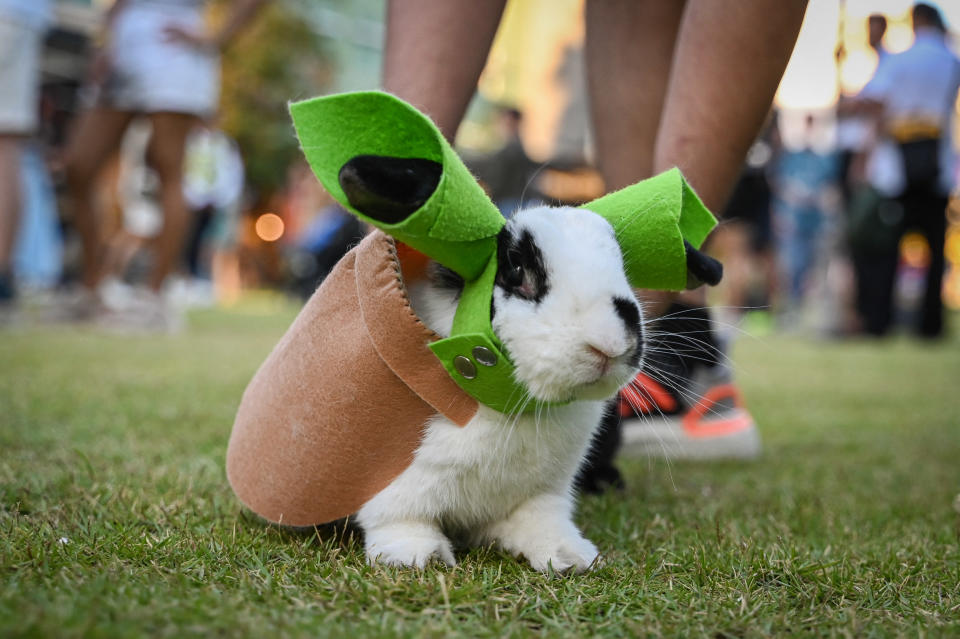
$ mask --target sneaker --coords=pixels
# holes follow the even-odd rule
[[[50,322],[85,323],[94,321],[103,311],[105,307],[98,293],[80,285],[76,285],[55,292],[52,298],[48,299],[41,309],[41,320]]]
[[[127,334],[150,333],[176,333],[184,328],[184,318],[180,311],[167,302],[163,294],[142,287],[127,287],[121,295],[114,294],[112,298],[113,304],[108,306],[96,319],[96,324],[108,332]]]
[[[621,454],[630,457],[663,457],[671,459],[745,459],[758,457],[761,449],[760,438],[754,419],[745,407],[739,389],[735,385],[707,311],[675,303],[668,313],[656,321],[649,342],[647,365],[631,384],[619,394],[617,406],[621,422]]]
[[[673,388],[641,372],[628,388],[621,392],[618,404],[621,421],[621,454],[630,457],[645,457],[654,456],[672,459],[750,459],[758,456],[761,449],[759,433],[752,417],[745,407],[737,387],[729,381],[705,385],[694,383],[690,388],[699,387],[704,389],[686,397]]]

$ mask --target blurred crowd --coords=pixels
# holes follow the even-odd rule
[[[892,55],[883,47],[887,21],[881,13],[868,18],[869,43],[879,60],[872,78],[857,95],[842,96],[834,109],[816,116],[808,114],[792,140],[784,140],[774,114],[771,124],[750,152],[743,175],[724,217],[728,222],[716,238],[728,268],[727,294],[722,303],[736,316],[739,309],[772,308],[774,320],[780,328],[812,330],[831,335],[863,334],[881,336],[900,325],[925,338],[938,338],[944,331],[944,297],[957,301],[944,285],[945,275],[955,284],[960,257],[956,252],[960,212],[950,205],[950,195],[956,190],[958,173],[955,136],[960,63],[949,45],[947,28],[938,9],[919,2],[911,11],[915,42],[906,50]],[[944,258],[952,250],[950,265]]]
[[[47,319],[96,323],[121,329],[175,330],[182,320],[169,297],[210,299],[209,278],[222,249],[234,243],[237,215],[244,191],[244,168],[235,143],[216,127],[220,84],[220,51],[253,19],[263,0],[237,1],[215,29],[208,26],[204,0],[116,0],[97,20],[96,26],[79,47],[85,72],[72,82],[43,86],[44,37],[54,22],[54,3],[47,0],[1,0],[0,5],[0,83],[4,88],[0,102],[0,221],[0,300],[8,322],[20,308],[21,291],[51,289],[56,291],[42,314]]]
[[[269,193],[252,187],[246,174],[250,153],[226,132],[218,112],[222,50],[261,15],[262,0],[228,2],[211,27],[205,0],[117,0],[76,51],[83,70],[70,83],[48,81],[41,74],[45,35],[53,23],[55,3],[48,0],[0,0],[0,246],[0,322],[28,314],[59,321],[92,322],[117,329],[176,330],[187,306],[232,302],[244,288],[282,288],[305,298],[365,229],[326,195],[301,160],[274,168],[282,183]],[[785,115],[774,112],[751,150],[710,248],[726,264],[726,276],[715,301],[727,324],[752,323],[832,335],[883,335],[904,326],[923,337],[939,337],[944,331],[944,299],[957,304],[960,281],[960,212],[949,205],[958,175],[954,137],[960,69],[943,17],[935,7],[920,3],[913,7],[914,42],[907,50],[889,54],[884,47],[885,16],[869,17],[870,44],[879,59],[873,78],[857,95],[843,96],[831,110],[805,114],[786,136]],[[485,154],[466,154],[468,163],[505,214],[539,201],[577,203],[597,196],[603,185],[586,160],[533,161],[523,148],[524,113],[504,105],[490,113],[487,130],[501,148]]]

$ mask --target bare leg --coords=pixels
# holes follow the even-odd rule
[[[739,174],[744,157],[764,121],[796,40],[806,8],[806,0],[740,0],[734,3],[705,0],[691,0],[683,17],[653,162],[655,173],[678,165],[707,206],[716,212],[722,210]]]
[[[183,193],[183,169],[186,137],[196,122],[195,116],[179,113],[155,113],[150,115],[153,131],[148,153],[153,167],[157,171],[161,187],[161,202],[164,218],[163,228],[155,243],[155,263],[147,284],[155,291],[159,291],[180,257],[188,227],[189,214]]]
[[[122,136],[133,117],[133,113],[100,108],[94,108],[80,116],[65,153],[65,164],[67,181],[73,208],[73,219],[81,238],[83,246],[82,284],[91,290],[98,284],[104,251],[100,234],[98,214],[94,207],[93,196],[96,180],[107,159],[118,149]]]
[[[7,135],[0,135],[0,275],[10,272],[14,245],[19,224],[22,200],[20,190],[20,166],[23,138],[19,136]]]
[[[587,58],[599,164],[609,191],[620,188],[661,171],[678,165],[711,210],[721,211],[740,171],[744,156],[765,118],[796,39],[805,9],[806,1],[746,0],[734,4],[695,0],[674,3],[649,1],[607,0],[587,3]],[[648,310],[656,316],[663,313],[677,296],[668,293],[643,292]],[[688,301],[700,307],[706,302],[703,290],[689,294]]]
[[[586,56],[592,120],[595,134],[598,166],[603,176],[607,192],[620,189],[652,175],[655,146],[668,86],[677,36],[686,1],[666,2],[659,0],[598,0],[586,4]],[[645,310],[653,316],[662,315],[676,296],[654,291],[641,291]]]
[[[506,0],[391,0],[388,5],[383,84],[385,89],[406,100],[432,117],[446,138],[452,140],[473,94],[493,40]]]
[[[593,0],[586,3],[586,56],[592,117],[595,133],[598,163],[608,191],[620,189],[652,175],[655,144],[666,94],[675,44],[685,2],[656,0]]]
[[[676,166],[680,167],[708,208],[718,213],[722,211],[740,173],[744,157],[765,119],[797,38],[806,8],[807,0],[744,0],[734,3],[718,3],[705,0],[691,0],[683,19],[668,93],[654,156],[654,171],[658,172]],[[686,294],[687,303],[698,306],[706,305],[705,289]]]

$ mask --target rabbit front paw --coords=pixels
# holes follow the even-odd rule
[[[561,573],[572,572],[577,574],[585,572],[593,566],[599,555],[597,548],[592,542],[579,535],[565,538],[548,534],[531,539],[528,545],[516,548],[516,553],[525,557],[532,567],[539,572],[547,572],[551,569],[556,572]]]
[[[404,522],[384,525],[365,530],[366,541],[365,546],[367,560],[369,564],[379,563],[390,565],[407,566],[422,569],[434,560],[438,560],[451,567],[456,565],[451,543],[437,527],[425,523],[411,522]]]
[[[533,498],[516,509],[507,519],[496,524],[487,531],[486,537],[514,555],[525,557],[534,569],[541,572],[552,570],[559,573],[569,572],[580,573],[587,571],[596,563],[599,554],[595,545],[583,537],[570,518],[570,499],[564,496],[543,495]]]

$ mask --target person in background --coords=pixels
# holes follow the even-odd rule
[[[806,8],[806,1],[750,0],[728,3],[702,1],[664,2],[657,0],[587,0],[586,5],[586,63],[598,162],[608,190],[616,190],[678,165],[709,209],[721,211],[740,171],[745,154],[762,126],[794,45]],[[476,87],[501,16],[506,0],[393,0],[388,4],[383,86],[430,115],[447,138],[452,140]],[[679,306],[674,296],[651,297],[647,309],[667,317],[657,328],[667,334],[690,329],[697,332],[663,348],[681,352],[672,361],[656,363],[680,397],[670,397],[679,418],[651,424],[666,407],[658,406],[644,416],[632,412],[623,428],[624,440],[632,449],[683,456],[752,456],[758,453],[759,441],[753,418],[739,406],[738,396],[716,350],[709,319],[702,309],[703,298]],[[605,426],[593,468],[579,483],[587,491],[620,481],[610,462],[621,432],[614,422]],[[704,394],[714,399],[708,414],[721,416],[729,427],[719,436],[709,437],[692,411]],[[695,422],[692,432],[683,423]]]
[[[102,277],[103,244],[92,195],[97,176],[107,159],[115,153],[128,126],[138,114],[147,116],[154,133],[150,145],[150,164],[158,175],[163,224],[153,246],[154,259],[146,287],[138,292],[139,300],[124,317],[141,328],[163,330],[180,323],[162,297],[163,286],[180,259],[189,221],[183,190],[183,165],[187,134],[200,118],[211,116],[217,109],[219,96],[219,53],[254,15],[265,0],[237,0],[220,29],[207,30],[204,20],[204,0],[117,0],[107,15],[103,47],[95,54],[88,94],[90,106],[79,118],[67,146],[64,162],[75,222],[83,242],[82,285],[66,302],[68,313],[77,319],[94,319],[106,312],[96,290]]]
[[[839,158],[834,152],[817,150],[815,142],[816,122],[811,114],[805,119],[805,138],[801,148],[781,152],[773,167],[773,189],[774,193],[773,220],[781,278],[779,288],[779,320],[788,328],[799,326],[804,303],[810,290],[812,273],[826,257],[825,241],[829,236],[829,226],[833,220],[831,203],[835,201],[839,184],[840,165]]]
[[[902,208],[903,216],[896,229],[897,239],[910,229],[918,228],[928,242],[930,257],[917,334],[924,338],[937,338],[943,334],[943,307],[941,293],[944,265],[944,249],[948,195],[955,186],[956,154],[952,142],[955,123],[955,106],[960,85],[960,60],[947,46],[945,24],[939,11],[931,5],[919,2],[911,9],[915,39],[912,46],[902,53],[888,56],[878,67],[876,74],[859,95],[861,108],[876,115],[880,120],[882,133],[898,145],[902,161],[903,176],[896,198]],[[876,286],[882,292],[880,321],[871,331],[879,335],[886,333],[894,319],[891,310],[899,256],[898,248],[887,252],[868,276],[876,280]]]
[[[847,244],[854,275],[855,297],[855,316],[851,325],[855,332],[878,335],[885,333],[891,322],[892,304],[889,284],[875,274],[885,271],[890,255],[896,252],[899,239],[899,226],[903,217],[902,206],[894,199],[902,190],[902,162],[895,144],[883,134],[879,112],[867,107],[862,95],[871,91],[871,83],[891,57],[883,45],[887,22],[885,16],[873,13],[868,19],[868,42],[877,55],[877,66],[872,77],[860,94],[852,98],[841,97],[837,104],[838,129],[843,195],[845,204]]]
[[[185,278],[179,282],[179,296],[190,305],[208,304],[213,302],[212,271],[213,254],[219,247],[232,245],[244,192],[245,167],[237,143],[212,122],[205,122],[193,129],[187,139],[184,186],[186,200],[194,220],[188,236],[185,255],[186,267]]]
[[[724,222],[711,233],[711,248],[724,266],[724,278],[717,287],[719,304],[716,310],[721,320],[720,331],[725,325],[731,332],[737,330],[747,311],[768,308],[776,282],[772,242],[770,170],[779,152],[778,115],[773,111],[764,130],[749,150],[740,176],[722,215]]]
[[[883,45],[883,41],[887,28],[887,19],[883,14],[877,13],[873,13],[868,18],[868,44],[874,50],[878,57],[878,64],[884,60],[889,54]]]
[[[21,183],[21,163],[26,140],[34,133],[38,123],[38,99],[40,79],[40,59],[44,35],[51,18],[51,7],[48,0],[0,0],[0,313],[5,314],[12,306],[15,296],[15,286],[12,266],[15,241],[24,204]]]

